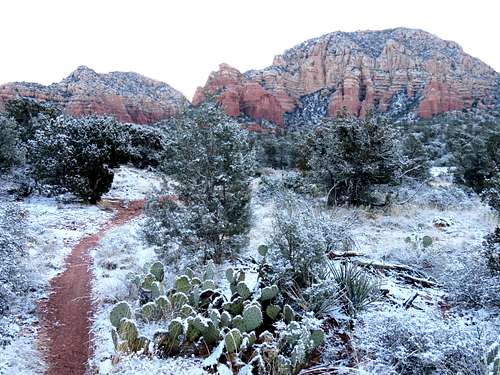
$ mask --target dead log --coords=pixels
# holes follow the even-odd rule
[[[362,256],[364,256],[364,254],[356,252],[356,251],[335,252],[333,252],[333,251],[328,254],[329,259],[346,258]]]
[[[414,301],[418,296],[419,294],[416,292],[404,302],[403,305],[404,308],[407,309],[411,307]]]
[[[354,260],[353,263],[366,268],[372,268],[383,271],[396,271],[399,276],[410,282],[414,284],[420,285],[424,287],[435,287],[439,286],[438,282],[427,276],[422,272],[409,266],[400,264],[384,263],[374,261],[370,262],[362,260]]]

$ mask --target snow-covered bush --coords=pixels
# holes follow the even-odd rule
[[[8,313],[12,301],[15,296],[25,292],[28,285],[27,279],[22,260],[25,255],[26,247],[25,219],[26,213],[17,206],[12,204],[0,206],[0,315]]]
[[[4,116],[0,115],[0,169],[8,168],[23,161],[24,151],[23,146],[21,145],[18,128],[14,121]]]
[[[498,181],[500,172],[500,129],[498,126],[491,129],[486,129],[477,136],[467,136],[454,146],[453,160],[457,167],[455,171],[455,180],[459,183],[472,188],[475,192],[480,193],[493,189],[488,195],[494,204],[496,202],[494,193],[499,187]]]
[[[160,197],[150,203],[147,212],[150,218],[149,226],[155,230],[147,230],[147,238],[157,244],[162,244],[167,250],[175,239],[183,248],[200,251],[201,260],[213,259],[219,263],[224,256],[235,252],[242,244],[249,227],[250,209],[250,180],[254,165],[254,154],[248,141],[248,134],[215,103],[207,102],[200,106],[182,113],[175,121],[175,125],[169,145],[168,157],[163,161],[162,168],[166,175],[173,178],[177,182],[174,186],[176,203]],[[158,229],[158,235],[153,234]]]
[[[295,194],[285,194],[276,201],[274,216],[274,228],[270,246],[268,259],[277,280],[284,284],[297,283],[299,287],[306,287],[311,285],[317,277],[325,273],[327,255],[332,251],[342,249],[346,243],[346,234],[344,228],[314,202],[301,200]]]
[[[451,269],[447,270],[441,280],[448,294],[448,300],[453,305],[472,308],[480,308],[491,307],[496,308],[500,307],[500,272],[492,273],[488,267],[487,260],[482,254],[461,255],[459,262],[453,265]]]
[[[428,153],[419,137],[414,134],[410,134],[402,140],[402,150],[405,175],[419,179],[426,179],[429,175],[430,162]]]
[[[487,261],[488,266],[492,272],[500,272],[500,227],[497,227],[493,232],[486,236],[484,246],[484,251]]]
[[[480,375],[485,373],[484,353],[490,344],[495,340],[498,333],[494,327],[499,322],[484,322],[463,318],[452,318],[445,320],[438,316],[429,316],[422,312],[415,313],[401,308],[397,308],[387,311],[375,311],[364,314],[363,318],[358,323],[355,329],[354,345],[362,362],[359,366],[371,373],[400,374],[442,374],[446,375],[467,374],[475,374]]]
[[[323,183],[328,191],[329,203],[369,204],[371,200],[366,191],[373,185],[391,183],[396,181],[402,166],[402,161],[395,133],[389,122],[380,117],[370,117],[364,120],[346,116],[342,116],[326,123],[314,130],[311,134],[312,141],[308,144],[310,155],[308,166],[311,178],[319,183]]]
[[[91,203],[95,203],[106,192],[110,189],[113,179],[112,166],[116,166],[119,157],[116,153],[118,140],[109,134],[116,133],[116,121],[108,118],[91,117],[78,119],[60,116],[54,120],[45,120],[37,130],[33,139],[29,141],[29,160],[33,169],[34,176],[40,181],[58,186],[68,190]]]
[[[37,118],[50,119],[56,118],[60,113],[58,109],[47,103],[43,103],[31,98],[25,97],[18,97],[7,102],[5,106],[5,109],[8,116],[16,121],[18,128],[20,138],[24,143],[33,138],[40,124],[40,121],[35,121]]]
[[[166,133],[164,128],[132,124],[116,124],[122,133],[121,138],[123,138],[118,147],[122,154],[122,160],[120,160],[120,164],[130,163],[139,168],[144,168],[150,166],[154,167],[158,166],[165,152],[166,142]]]

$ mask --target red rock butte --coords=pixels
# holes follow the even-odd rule
[[[185,105],[189,105],[188,101],[181,93],[164,83],[150,79],[135,73],[113,72],[105,74],[99,74],[87,67],[82,66],[60,82],[45,86],[35,83],[17,82],[0,85],[0,110],[3,110],[6,102],[17,97],[27,97],[44,102],[49,102],[61,109],[64,113],[74,116],[97,115],[110,115],[122,122],[128,122],[142,124],[150,124],[172,116]]]
[[[221,64],[218,71],[211,73],[204,87],[198,87],[193,99],[193,106],[204,100],[206,93],[219,95],[219,99],[226,112],[232,116],[244,115],[256,120],[267,120],[279,125],[295,121],[306,121],[312,115],[317,117],[334,116],[345,109],[348,113],[362,117],[372,110],[383,112],[406,112],[425,119],[446,111],[475,107],[491,108],[498,99],[499,74],[483,62],[465,53],[457,43],[443,40],[422,30],[398,28],[381,31],[336,32],[306,41],[275,57],[271,66],[261,70],[253,70],[243,73],[226,64]]]

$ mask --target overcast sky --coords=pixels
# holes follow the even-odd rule
[[[286,1],[260,0],[245,1],[233,0],[222,1],[112,0],[0,0],[0,34],[2,38],[2,50],[0,60],[0,83],[15,81],[31,81],[46,84],[59,81],[80,65],[87,65],[98,72],[121,71],[133,71],[168,83],[191,99],[196,87],[204,84],[209,73],[217,68],[219,63],[226,62],[242,71],[271,65],[274,55],[305,40],[331,32],[391,28],[401,26],[424,29],[444,39],[456,41],[469,53],[500,71],[500,0],[410,0],[365,0]]]

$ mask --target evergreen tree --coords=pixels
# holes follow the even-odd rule
[[[0,115],[0,169],[8,168],[22,161],[23,160],[24,152],[23,147],[20,142],[18,128],[13,120]]]
[[[308,144],[310,155],[308,166],[311,176],[315,181],[324,183],[329,192],[329,204],[337,203],[364,204],[370,203],[366,194],[369,187],[376,184],[395,183],[401,167],[401,159],[397,146],[395,134],[390,124],[383,117],[369,117],[365,120],[347,116],[342,116],[325,123],[314,131],[312,135],[312,142]]]
[[[92,203],[97,202],[103,194],[110,189],[113,179],[113,172],[110,166],[115,166],[119,159],[116,153],[118,140],[110,136],[115,131],[116,123],[114,119],[96,117],[82,118],[70,118],[61,116],[55,119],[39,121],[37,130],[28,147],[29,156],[34,176],[41,182],[59,186]]]
[[[229,253],[240,246],[249,225],[250,179],[254,166],[254,154],[248,140],[248,134],[238,123],[224,113],[220,107],[212,102],[206,102],[198,107],[183,112],[175,121],[175,126],[168,145],[169,153],[161,167],[165,173],[176,181],[175,192],[179,202],[160,199],[150,205],[149,212],[151,217],[149,234],[148,238],[154,242],[168,245],[169,241],[178,240],[183,247],[194,251],[202,249],[204,259],[213,258],[219,262],[225,253]]]
[[[20,97],[6,102],[5,108],[8,116],[16,121],[19,127],[19,134],[22,141],[26,142],[34,137],[37,127],[38,122],[34,122],[34,119],[40,116],[49,119],[53,119],[60,115],[60,111],[56,108],[48,104],[39,102],[33,99],[25,97]]]

